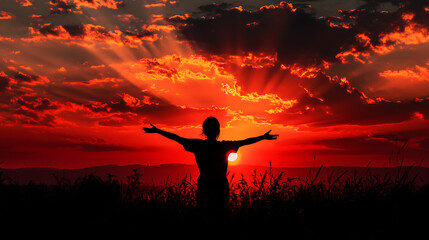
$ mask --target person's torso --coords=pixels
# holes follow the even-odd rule
[[[225,142],[219,141],[212,141],[202,140],[199,144],[197,151],[194,152],[197,164],[200,171],[200,177],[211,178],[217,178],[221,179],[226,177],[227,169],[228,166],[227,155],[230,150]]]

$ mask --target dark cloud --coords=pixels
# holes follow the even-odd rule
[[[60,107],[47,98],[44,98],[32,96],[21,96],[13,100],[15,103],[26,108],[37,111],[42,111],[58,109]]]
[[[5,74],[2,72],[0,72],[0,92],[2,92],[6,90],[9,86],[10,82],[11,79]]]
[[[47,98],[44,98],[31,95],[21,95],[23,96],[15,97],[11,98],[9,102],[10,106],[9,107],[8,112],[13,113],[14,118],[10,120],[12,120],[25,125],[33,125],[53,127],[56,123],[56,117],[54,111],[60,108],[58,104]],[[16,94],[16,92],[13,93]]]
[[[396,123],[409,120],[414,117],[416,113],[420,114],[425,119],[429,118],[429,99],[419,100],[411,100],[399,102],[393,102],[381,99],[376,101],[367,98],[363,93],[356,89],[351,88],[347,83],[341,83],[323,74],[319,74],[317,77],[303,81],[301,86],[308,90],[308,94],[302,96],[297,99],[298,103],[296,104],[285,113],[281,113],[275,118],[274,122],[286,124],[307,124],[315,126],[330,126],[340,124],[373,125],[373,124]]]
[[[23,73],[18,73],[15,75],[15,79],[19,81],[27,82],[31,82],[31,81],[36,79],[38,77],[34,76],[27,75]]]
[[[85,106],[91,111],[97,113],[113,114],[106,118],[101,117],[98,125],[111,126],[138,125],[144,123],[153,123],[166,124],[176,126],[191,124],[200,124],[202,120],[202,116],[219,115],[219,121],[224,121],[225,110],[200,109],[188,108],[184,108],[174,105],[169,102],[152,95],[146,95],[146,98],[139,99],[128,95],[123,95],[115,100],[108,102],[96,104],[86,104]]]
[[[380,41],[384,35],[394,32],[402,32],[409,23],[403,19],[403,13],[411,13],[415,14],[413,21],[428,28],[429,13],[423,9],[426,1],[407,1],[402,5],[395,11],[390,12],[384,11],[374,11],[366,9],[340,11],[340,17],[318,18],[300,8],[296,9],[285,3],[275,6],[264,7],[256,11],[249,11],[231,8],[227,5],[205,5],[200,8],[205,14],[212,15],[212,17],[190,17],[186,19],[176,18],[170,20],[179,25],[181,36],[191,42],[194,47],[202,53],[220,55],[245,55],[249,53],[263,53],[269,55],[277,54],[277,58],[280,62],[288,65],[296,63],[307,66],[320,64],[324,61],[329,62],[337,62],[337,54],[349,51],[362,52],[372,51],[370,46],[356,37],[361,33],[370,38],[371,46],[377,46],[394,43],[385,43]]]
[[[18,122],[25,125],[31,125],[54,127],[56,117],[54,115],[47,113],[39,113],[35,111],[21,108],[18,109],[14,111],[14,113],[17,117]]]
[[[25,116],[33,120],[34,121],[38,121],[40,119],[38,114],[34,111],[27,110],[23,109],[20,108],[15,111],[15,114],[17,114]]]
[[[17,72],[16,74],[15,72],[14,79],[19,83],[28,84],[32,84],[40,82],[41,78],[41,76],[32,74],[26,74],[21,72]]]
[[[144,39],[150,37],[156,37],[155,32],[149,31],[143,29],[123,30],[119,30],[119,35],[116,28],[114,31],[107,29],[101,25],[85,24],[70,24],[56,25],[49,23],[42,25],[36,30],[42,35],[46,37],[53,36],[57,37],[61,37],[68,40],[71,39],[81,39],[88,36],[87,40],[112,40],[119,43],[129,44],[134,45],[133,40]],[[138,40],[138,44],[140,44]]]
[[[361,9],[374,10],[378,10],[378,9],[381,5],[389,3],[396,7],[401,7],[405,6],[412,7],[421,7],[427,5],[429,1],[427,0],[363,0],[364,4],[363,4],[358,8]]]
[[[216,14],[217,13],[221,13],[226,9],[230,8],[234,5],[233,4],[223,2],[225,3],[215,3],[204,5],[199,6],[198,9],[202,11],[203,12],[208,13],[212,13]]]
[[[53,6],[50,13],[51,15],[62,14],[67,14],[72,13],[72,10],[76,9],[76,4],[75,4],[71,2],[67,2],[63,0],[51,0],[49,4]]]
[[[429,12],[425,10],[429,7],[429,0],[415,0],[413,1],[407,1],[405,5],[402,7],[403,11],[404,12],[413,13],[414,15],[412,21],[418,24],[420,24],[426,27],[427,28],[429,28]]]
[[[273,123],[278,123],[286,125],[303,124],[307,124],[315,126],[332,126],[340,124],[366,125],[403,122],[420,116],[426,119],[429,118],[429,98],[417,100],[414,98],[408,100],[398,101],[389,101],[381,98],[375,99],[368,98],[363,92],[358,89],[352,87],[345,79],[343,80],[335,76],[331,77],[320,71],[315,71],[313,77],[298,76],[297,73],[293,74],[294,68],[282,69],[277,63],[273,66],[261,68],[257,68],[231,63],[225,63],[224,68],[235,76],[239,84],[245,93],[257,92],[262,94],[274,92],[284,99],[295,99],[298,101],[291,107],[283,112],[272,115]],[[305,72],[309,69],[301,69]]]
[[[357,33],[366,34],[370,39],[372,45],[377,46],[381,44],[380,39],[383,35],[396,31],[403,31],[406,25],[406,24],[402,18],[402,16],[399,11],[393,12],[386,12],[368,11],[364,9],[362,10],[358,10],[342,11],[341,13],[342,17],[341,21],[347,23],[352,22],[354,30],[355,28]]]
[[[377,10],[378,7],[383,4],[388,3],[389,3],[397,7],[398,7],[408,1],[406,0],[363,0],[364,4],[363,4],[358,8],[360,9]]]
[[[75,37],[80,37],[85,35],[85,29],[83,25],[81,24],[79,25],[62,25],[63,28],[68,32],[70,36]]]
[[[42,35],[46,36],[51,35],[55,36],[59,36],[60,32],[58,28],[56,28],[51,24],[47,24],[45,25],[44,25],[40,28],[38,30]]]
[[[336,20],[340,22],[353,24],[353,28],[357,34],[364,34],[371,39],[370,40],[371,45],[375,46],[379,46],[384,44],[379,40],[387,34],[394,32],[403,32],[408,23],[402,18],[405,9],[401,8],[396,11],[392,12],[380,11],[382,12],[374,11],[368,11],[367,9],[355,10],[351,10],[341,11],[341,18]],[[392,45],[393,43],[387,43]]]
[[[236,78],[244,93],[258,92],[263,94],[273,92],[284,99],[295,99],[298,101],[292,107],[281,113],[270,115],[273,119],[273,123],[278,123],[286,125],[303,124],[307,124],[315,126],[332,126],[338,124],[366,125],[403,122],[415,118],[429,118],[429,98],[416,99],[414,98],[402,101],[389,101],[381,98],[375,99],[368,98],[363,92],[351,86],[346,79],[341,79],[335,76],[331,77],[322,72],[317,70],[313,73],[307,72],[309,77],[303,76],[298,76],[302,73],[292,73],[297,70],[293,68],[284,69],[277,64],[268,67],[258,68],[231,63],[225,63],[225,69],[233,74]],[[305,68],[302,71],[310,71]]]
[[[184,21],[185,25],[179,27],[182,37],[192,42],[193,46],[206,53],[220,55],[227,54],[240,55],[250,53],[262,53],[270,55],[276,54],[279,61],[285,64],[299,63],[305,65],[316,65],[326,61],[332,62],[337,61],[335,57],[338,53],[361,44],[355,40],[356,31],[352,29],[331,27],[326,19],[319,19],[301,9],[293,9],[289,4],[282,3],[278,7],[264,7],[257,11],[242,11],[235,8],[222,10],[212,18],[189,18]]]
[[[122,34],[129,36],[137,37],[138,38],[142,38],[152,36],[154,35],[154,32],[149,31],[145,30],[135,30],[131,31],[129,30],[125,30],[121,32],[124,33]]]

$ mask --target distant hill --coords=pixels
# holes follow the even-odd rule
[[[128,165],[124,166],[110,165],[91,167],[79,169],[34,168],[8,169],[0,169],[4,176],[9,177],[13,183],[21,184],[25,184],[32,180],[34,183],[53,184],[57,183],[55,176],[58,178],[65,178],[73,181],[78,178],[91,174],[97,175],[103,179],[107,179],[107,174],[112,174],[117,179],[125,183],[128,175],[133,174],[133,169],[138,169],[138,172],[142,175],[141,179],[144,183],[153,184],[163,184],[167,181],[176,181],[181,180],[186,176],[188,180],[196,180],[199,174],[198,169],[196,165],[177,164],[164,164],[160,165]],[[327,179],[330,175],[332,180],[346,171],[344,178],[351,177],[354,173],[358,176],[369,176],[369,174],[377,176],[381,178],[388,177],[395,178],[406,171],[411,178],[417,175],[417,182],[421,184],[429,184],[429,168],[417,167],[390,168],[378,167],[322,167],[317,180]],[[228,178],[234,176],[233,180],[240,180],[242,175],[249,183],[252,181],[252,176],[256,170],[257,175],[270,171],[269,167],[243,165],[237,166],[230,166]],[[308,178],[313,179],[320,167],[311,168],[307,167],[298,168],[290,167],[277,167],[270,170],[274,174],[278,174],[284,170],[283,178]]]

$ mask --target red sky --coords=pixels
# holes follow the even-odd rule
[[[131,164],[195,163],[192,154],[184,151],[182,146],[156,135],[145,134],[141,128],[152,123],[161,128],[189,138],[201,138],[201,124],[206,117],[215,115],[221,122],[220,140],[235,140],[260,135],[269,130],[280,135],[277,141],[265,141],[240,149],[237,164],[285,166],[367,166],[394,166],[400,164],[429,166],[429,108],[429,1],[386,0],[337,3],[333,0],[301,1],[180,1],[156,0],[152,1],[128,0],[3,0],[0,4],[0,168],[39,167],[77,168],[110,164],[124,165]]]

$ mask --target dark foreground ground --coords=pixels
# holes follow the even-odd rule
[[[221,223],[202,217],[195,207],[195,183],[184,180],[159,186],[142,184],[140,174],[136,171],[128,175],[127,182],[122,184],[112,176],[102,179],[94,175],[88,175],[72,181],[65,179],[58,179],[55,185],[6,183],[7,176],[1,175],[0,192],[0,225],[3,236],[45,237],[61,239],[73,238],[120,239],[142,239],[171,238],[212,239],[216,238],[243,239],[428,239],[429,213],[429,185],[415,185],[415,176],[409,175],[406,171],[394,178],[390,177],[370,176],[362,177],[338,175],[334,178],[318,179],[317,170],[312,177],[304,179],[287,178],[282,174],[272,174],[268,172],[256,173],[251,179],[238,179],[231,184],[231,202],[229,216]]]

